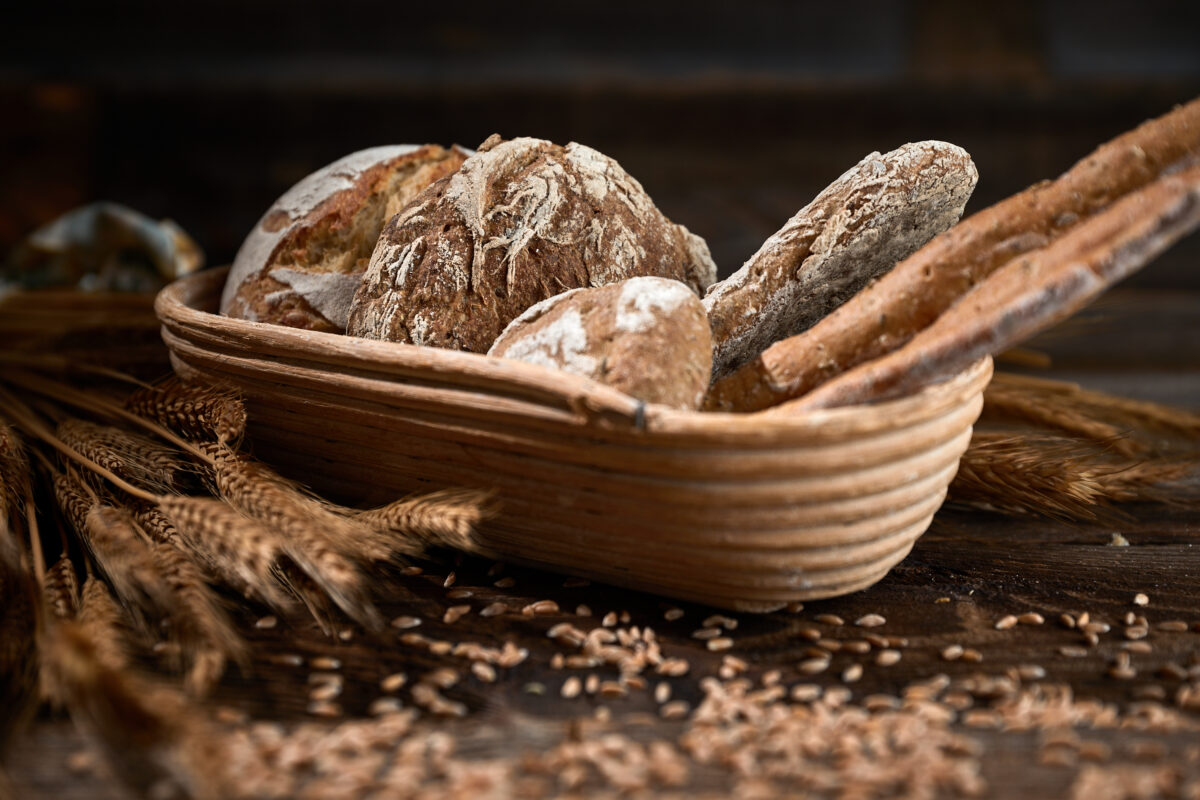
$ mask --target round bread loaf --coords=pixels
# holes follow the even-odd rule
[[[572,290],[539,302],[510,323],[491,348],[488,355],[510,358],[560,369],[605,383],[641,400],[686,409],[696,409],[703,400],[711,375],[712,357],[710,327],[701,301],[688,287],[678,281],[654,277],[635,277],[604,287]]]
[[[344,332],[351,299],[384,224],[428,185],[459,168],[469,153],[456,147],[447,149],[434,145],[395,145],[367,149],[349,155],[307,176],[277,200],[260,220],[238,251],[221,298],[220,312],[231,317],[322,331]]]
[[[347,332],[356,336],[485,353],[508,323],[535,303],[570,289],[601,286],[636,276],[656,276],[680,280],[699,293],[715,280],[715,268],[704,240],[665,218],[639,184],[611,158],[575,142],[563,147],[544,140],[525,138],[504,141],[493,135],[454,174],[431,187],[385,226],[352,304]]]

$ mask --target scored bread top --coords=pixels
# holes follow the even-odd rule
[[[678,279],[698,294],[715,279],[715,268],[704,241],[663,216],[638,182],[609,157],[575,142],[563,147],[544,140],[523,137],[506,142],[494,135],[453,175],[432,186],[384,228],[353,303],[347,331],[356,336],[484,353],[510,321],[535,303],[569,289],[610,284],[632,276],[647,275]]]
[[[239,249],[222,294],[220,312],[226,316],[324,331],[344,331],[351,300],[383,224],[429,184],[458,168],[469,153],[457,147],[446,149],[436,145],[389,145],[354,152],[307,176],[282,195],[263,216]]]

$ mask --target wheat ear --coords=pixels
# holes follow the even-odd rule
[[[35,638],[38,627],[38,588],[41,572],[36,577],[18,531],[21,519],[17,508],[9,507],[0,519],[0,763],[10,743],[20,734],[33,711],[37,682],[37,665]],[[34,510],[30,499],[29,476],[26,472],[17,495],[25,501],[26,532],[32,543],[38,535],[33,522]]]
[[[185,683],[192,694],[205,695],[220,678],[229,659],[246,663],[247,653],[245,644],[237,633],[215,594],[205,582],[202,573],[184,553],[172,544],[157,542],[150,546],[154,561],[171,593],[171,606],[168,616],[172,638],[179,646],[188,670]]]
[[[204,462],[209,458],[191,442],[158,423],[129,411],[124,407],[104,397],[66,384],[29,373],[14,371],[5,375],[5,380],[32,392],[90,412],[124,420],[141,427],[167,441]],[[38,424],[27,407],[6,390],[0,388],[0,407],[13,416],[16,423],[28,429],[31,423]],[[48,436],[42,433],[36,434],[40,438],[66,454],[55,442],[59,440],[47,431]],[[81,457],[76,454],[68,457]]]
[[[278,580],[277,565],[283,554],[283,546],[277,534],[257,521],[242,514],[222,500],[202,497],[164,496],[159,499],[157,507],[177,531],[180,541],[189,551],[222,581],[248,598],[263,602],[280,611],[289,607],[288,599]]]
[[[468,552],[473,549],[473,538],[480,523],[495,513],[494,492],[465,489],[449,489],[399,500],[381,507],[355,513],[355,518],[371,527],[383,538],[383,542],[392,542],[394,552],[404,554],[419,554],[431,546],[448,547]]]
[[[132,608],[147,611],[154,607],[161,609],[170,606],[170,590],[156,566],[150,549],[140,535],[130,514],[116,507],[102,503],[97,497],[89,494],[88,487],[76,476],[64,473],[55,476],[53,482],[58,504],[104,572],[119,597]]]
[[[245,407],[239,395],[232,390],[217,386],[183,382],[177,378],[171,378],[156,387],[134,391],[126,400],[126,407],[135,414],[154,420],[190,438],[200,440],[214,440],[234,447],[244,434],[246,422]]]
[[[82,732],[104,758],[115,775],[143,798],[171,791],[198,800],[208,800],[235,795],[234,788],[224,775],[220,741],[210,721],[180,693],[141,676],[127,667],[115,667],[105,655],[93,631],[84,624],[63,622],[50,629],[43,638],[41,650],[44,673]]]
[[[131,647],[135,644],[129,618],[113,597],[107,585],[95,575],[88,575],[84,581],[80,595],[79,608],[76,618],[79,624],[86,630],[93,641],[97,656],[104,664],[113,669],[120,670],[132,663]]]
[[[235,508],[277,532],[285,554],[316,582],[345,613],[371,630],[382,630],[383,620],[369,598],[366,578],[348,552],[358,554],[371,532],[367,526],[334,513],[318,501],[298,491],[296,487],[259,463],[250,460],[222,445],[206,446],[207,454],[212,458],[215,481],[222,496]]]
[[[1117,514],[1112,503],[1136,500],[1168,500],[1171,495],[1162,489],[1185,476],[1195,465],[1188,462],[1156,460],[1139,462],[1116,454],[1101,445],[1089,441],[1042,434],[976,434],[960,462],[959,470],[949,490],[952,501],[1009,513],[1039,515],[1064,520],[1096,520]]]
[[[74,619],[79,612],[80,588],[78,576],[73,563],[65,551],[55,564],[47,570],[43,593],[43,598],[52,618],[60,620]]]
[[[21,495],[19,488],[24,476],[28,475],[29,466],[24,454],[22,442],[16,431],[5,418],[0,417],[0,525],[6,524],[11,514],[19,504]]]
[[[182,458],[177,451],[147,437],[111,426],[102,425],[75,418],[69,418],[58,424],[56,435],[67,446],[113,473],[151,492],[162,494],[179,490],[182,476],[192,470],[191,463]]]
[[[1087,389],[1072,383],[1007,373],[996,373],[985,393],[985,414],[1019,419],[1106,443],[1121,452],[1132,454],[1161,450],[1160,444],[1147,440],[1150,434],[1159,433],[1171,436],[1168,449],[1178,449],[1181,444],[1194,448],[1200,439],[1200,414],[1152,402],[1136,400]],[[1125,437],[1114,440],[1114,434]]]

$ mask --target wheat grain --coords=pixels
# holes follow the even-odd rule
[[[213,440],[233,446],[240,441],[245,432],[246,416],[244,405],[236,392],[218,386],[184,382],[175,377],[153,388],[136,391],[126,399],[126,406],[131,412],[155,421],[188,437],[199,440]]]

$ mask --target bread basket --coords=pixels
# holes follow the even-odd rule
[[[287,475],[344,502],[383,503],[405,494],[450,486],[486,487],[498,491],[500,511],[475,538],[477,554],[592,578],[603,582],[737,610],[768,611],[794,601],[846,594],[875,583],[908,553],[941,504],[980,411],[992,364],[986,357],[960,374],[909,397],[869,406],[801,412],[786,405],[753,414],[699,413],[648,405],[590,380],[521,362],[254,323],[213,314],[227,270],[219,268],[180,279],[159,293],[156,308],[175,371],[183,377],[221,382],[241,389],[246,399],[254,454]]]

